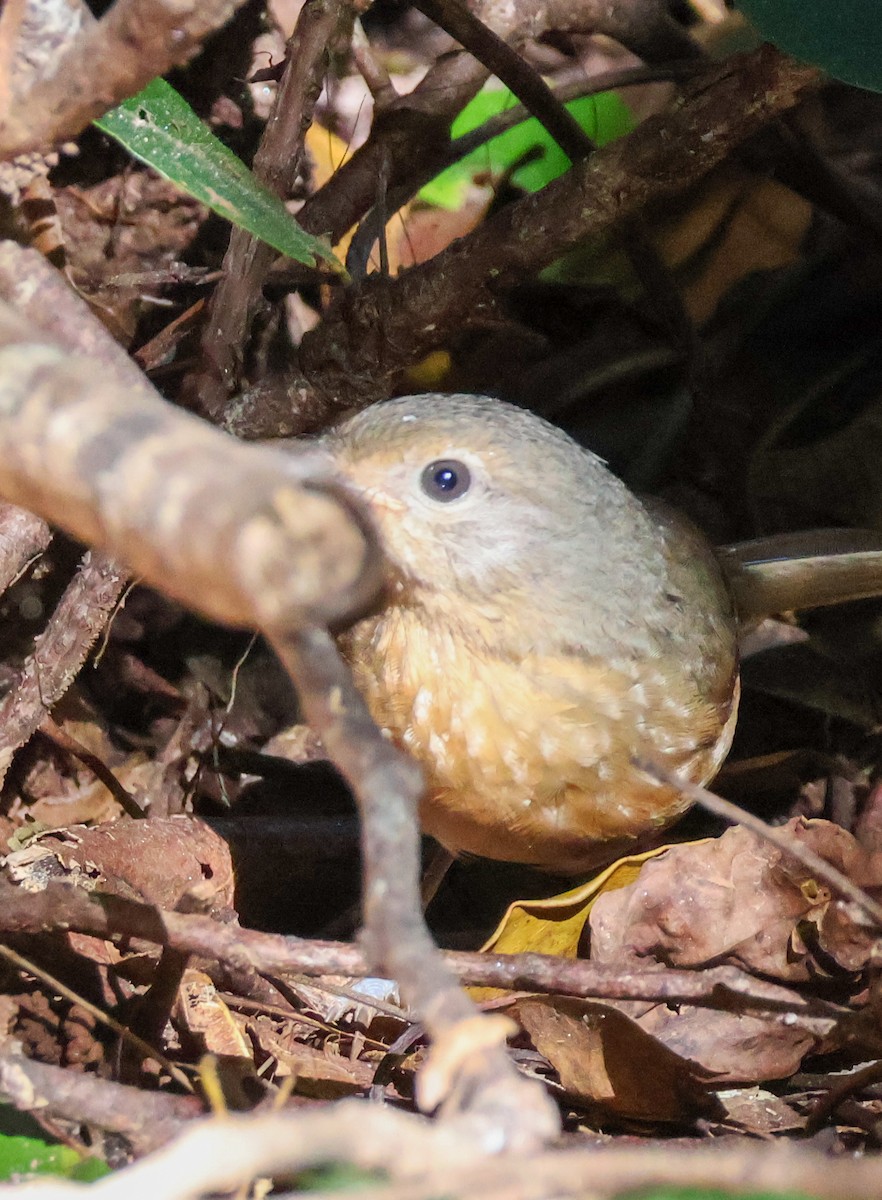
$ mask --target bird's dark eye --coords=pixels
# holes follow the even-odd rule
[[[455,459],[435,460],[424,468],[420,480],[423,491],[429,498],[444,503],[457,499],[467,492],[471,484],[471,475],[465,464]]]

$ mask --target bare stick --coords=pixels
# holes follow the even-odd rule
[[[39,730],[49,741],[86,765],[117,801],[124,812],[132,818],[142,818],[146,816],[145,812],[120,782],[102,759],[81,742],[70,735],[47,714],[40,723]]]
[[[14,505],[0,503],[0,593],[4,592],[26,571],[28,567],[51,542],[51,533],[46,523],[40,518]]]
[[[300,350],[301,374],[290,380],[269,381],[241,398],[230,425],[253,436],[295,433],[326,421],[343,406],[369,403],[388,395],[400,371],[440,345],[465,323],[493,318],[498,296],[526,277],[530,277],[582,241],[621,227],[652,204],[673,196],[699,180],[745,140],[821,84],[821,74],[765,46],[758,51],[714,69],[711,77],[693,84],[682,101],[668,113],[648,119],[628,137],[607,146],[534,195],[514,203],[430,260],[392,281],[372,276],[357,291],[341,294],[320,326],[304,337]]]
[[[328,473],[320,457],[245,446],[165,403],[147,387],[122,390],[115,379],[97,375],[93,364],[33,339],[30,326],[8,308],[0,308],[0,493],[35,510],[82,539],[121,555],[137,574],[210,617],[228,624],[263,628],[300,623],[308,613],[313,620],[336,621],[368,604],[381,580],[374,534],[352,499]]]
[[[667,1146],[588,1146],[535,1155],[519,1153],[487,1159],[487,1149],[470,1131],[440,1123],[431,1125],[417,1117],[362,1101],[346,1100],[325,1111],[253,1116],[234,1115],[198,1122],[171,1145],[89,1187],[96,1200],[129,1200],[133,1196],[161,1196],[165,1200],[193,1200],[250,1185],[254,1178],[298,1174],[314,1166],[343,1162],[390,1177],[391,1182],[370,1187],[369,1194],[381,1200],[432,1200],[440,1195],[505,1200],[542,1196],[589,1197],[593,1200],[666,1187],[733,1192],[799,1193],[825,1200],[877,1200],[882,1188],[882,1164],[876,1156],[836,1158],[809,1148],[748,1142],[740,1146],[672,1152]],[[28,1184],[29,1200],[62,1200],[82,1194],[81,1185],[55,1181]],[[314,1192],[320,1200],[328,1200],[339,1192]]]
[[[304,139],[322,83],[322,72],[328,45],[349,6],[342,0],[310,0],[303,7],[287,47],[287,60],[274,105],[254,160],[254,174],[276,194],[287,199],[300,168]],[[223,277],[212,297],[202,347],[213,372],[194,381],[203,410],[216,421],[222,419],[229,393],[238,381],[238,371],[252,319],[262,297],[260,289],[277,252],[245,231],[233,226],[223,266]]]
[[[38,330],[45,334],[47,341],[88,358],[100,367],[103,376],[111,375],[125,387],[153,397],[156,393],[137,366],[59,271],[52,267],[37,250],[22,247],[11,241],[1,241],[0,246],[0,294],[19,315],[27,319],[32,331]]]
[[[593,144],[576,120],[561,103],[536,70],[480,19],[471,13],[460,0],[414,0],[414,6],[442,28],[467,49],[493,74],[497,76],[518,98],[531,114],[536,117],[571,160],[575,161],[591,152]]]
[[[362,831],[364,946],[370,968],[396,979],[405,1002],[416,1011],[439,1048],[459,1026],[475,1019],[478,1010],[459,985],[432,940],[422,916],[419,889],[420,845],[418,802],[424,785],[418,766],[381,736],[330,636],[321,629],[307,629],[295,635],[274,635],[273,644],[296,682],[305,716],[354,792],[359,805]],[[498,1125],[507,1142],[541,1142],[557,1129],[557,1114],[539,1086],[520,1077],[501,1044],[476,1046],[469,1058],[458,1062],[449,1079],[448,1111],[467,1107]]]
[[[206,37],[226,23],[244,0],[118,0],[100,21],[88,23],[42,73],[34,73],[25,84],[14,88],[11,101],[0,122],[0,153],[4,158],[52,145],[79,134],[88,123],[146,85],[151,79],[187,62],[197,51]]]
[[[45,628],[35,641],[35,648],[0,701],[0,780],[4,777],[15,751],[31,737],[73,681],[102,630],[126,583],[126,577],[120,566],[106,555],[89,552],[85,556],[73,581],[69,584]]]
[[[0,928],[9,933],[36,933],[65,929],[106,937],[136,937],[227,965],[234,970],[276,976],[342,975],[361,978],[371,969],[363,953],[353,945],[265,933],[218,922],[207,916],[171,912],[109,894],[93,895],[66,884],[51,883],[40,893],[29,892],[0,877]],[[633,969],[533,953],[515,954],[448,952],[442,956],[463,984],[614,1000],[650,1000],[735,1010],[756,1010],[788,1014],[822,1036],[848,1015],[848,1010],[834,1004],[751,976],[733,965],[697,971],[671,968]]]
[[[454,118],[484,84],[489,70],[466,52],[450,54],[432,66],[414,92],[393,101],[374,124],[369,139],[304,206],[297,218],[310,233],[328,234],[334,244],[374,205],[376,177],[384,160],[391,162],[390,194],[417,175],[437,173],[449,142],[449,127]],[[645,61],[656,64],[702,57],[700,48],[669,14],[665,0],[532,0],[503,5],[494,0],[470,0],[470,12],[508,44],[515,47],[552,29],[575,33],[603,33],[619,41]]]
[[[172,1138],[184,1123],[201,1115],[204,1107],[194,1095],[176,1096],[124,1085],[99,1078],[94,1074],[71,1070],[34,1061],[10,1049],[0,1050],[0,1093],[6,1101],[23,1111],[39,1110],[78,1123],[87,1122],[105,1130],[122,1134],[134,1142],[142,1152],[157,1148]]]

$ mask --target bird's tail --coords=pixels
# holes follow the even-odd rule
[[[827,529],[769,536],[718,548],[716,553],[731,590],[739,617],[743,622],[751,622],[776,613],[819,607],[882,595],[882,534],[868,530]]]

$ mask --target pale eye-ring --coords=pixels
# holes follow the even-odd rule
[[[420,479],[421,488],[428,497],[441,503],[445,503],[458,499],[468,491],[471,485],[471,474],[468,468],[462,461],[454,459],[439,459],[428,464],[422,472]]]

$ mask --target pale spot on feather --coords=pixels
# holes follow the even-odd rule
[[[427,687],[421,686],[414,697],[412,709],[414,720],[421,723],[427,722],[431,716],[433,697],[430,691]]]
[[[428,739],[428,748],[440,768],[443,770],[447,763],[448,750],[447,745],[447,738],[432,732]]]

